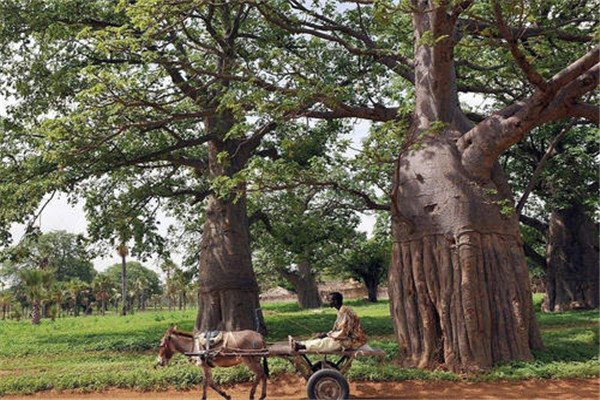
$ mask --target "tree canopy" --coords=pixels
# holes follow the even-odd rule
[[[4,262],[0,274],[8,278],[18,270],[26,268],[46,269],[52,272],[53,279],[57,281],[66,282],[74,278],[78,278],[86,282],[90,283],[97,273],[91,260],[92,255],[87,249],[85,240],[82,236],[62,231],[56,231],[36,236],[31,236],[16,246],[5,249],[3,253]]]
[[[138,262],[130,261],[126,263],[127,273],[127,284],[129,288],[134,288],[141,283],[146,290],[148,295],[153,294],[160,294],[162,291],[159,278],[156,272],[144,266]],[[112,282],[121,282],[121,263],[115,264],[107,268],[101,275],[108,276]]]

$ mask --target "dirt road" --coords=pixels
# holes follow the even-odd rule
[[[510,399],[596,400],[600,398],[600,378],[580,380],[541,380],[490,382],[481,383],[437,381],[433,382],[415,381],[393,382],[351,382],[351,399],[427,399],[431,400],[446,399],[452,400],[465,399],[475,400]],[[173,391],[155,392],[140,392],[117,389],[87,394],[46,392],[28,396],[6,396],[2,400],[42,400],[106,400],[110,399],[123,400],[154,400],[165,399],[200,400],[201,390],[182,392]],[[297,400],[306,399],[305,384],[303,379],[294,375],[285,375],[269,381],[267,398],[273,400]],[[222,386],[234,399],[247,399],[250,384],[240,384],[233,386]],[[214,391],[208,389],[208,399],[213,400],[222,399]]]

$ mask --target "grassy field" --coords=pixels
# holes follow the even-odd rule
[[[200,369],[187,362],[184,356],[176,355],[170,367],[154,369],[158,343],[170,323],[176,323],[179,329],[191,331],[195,318],[195,310],[176,312],[146,312],[124,317],[114,316],[92,316],[60,319],[55,322],[43,320],[41,326],[33,326],[27,321],[0,321],[0,396],[8,394],[23,394],[52,389],[61,390],[94,391],[110,387],[131,388],[137,390],[163,390],[168,388],[185,389],[197,386],[201,380]],[[536,360],[532,362],[516,362],[496,366],[490,373],[474,376],[461,376],[445,371],[426,371],[402,368],[397,363],[397,346],[394,341],[388,303],[371,304],[358,301],[347,302],[357,311],[373,345],[385,349],[388,355],[383,362],[368,358],[357,359],[347,374],[348,379],[382,381],[386,380],[431,379],[456,380],[462,379],[479,380],[591,377],[597,376],[600,364],[598,329],[599,315],[597,311],[588,311],[542,314],[538,311],[541,297],[536,295],[535,299],[546,351],[536,353]],[[307,338],[314,332],[329,330],[335,318],[335,309],[325,309],[302,311],[293,303],[265,304],[263,310],[269,331],[268,341],[286,340],[288,334]],[[217,383],[230,383],[246,381],[253,377],[244,366],[214,370]],[[281,359],[269,358],[271,374],[294,371],[288,362]]]

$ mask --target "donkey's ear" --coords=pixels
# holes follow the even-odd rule
[[[172,332],[176,329],[176,325],[174,324],[170,324],[169,329],[168,327],[168,332]]]

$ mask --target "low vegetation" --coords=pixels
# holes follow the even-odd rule
[[[176,323],[181,330],[192,330],[196,315],[194,310],[172,312],[164,311],[138,313],[123,317],[118,316],[66,318],[60,318],[53,322],[45,318],[38,327],[26,321],[7,321],[0,324],[0,395],[31,393],[46,390],[96,391],[114,387],[142,390],[187,389],[197,387],[201,379],[200,369],[191,364],[183,356],[177,355],[170,367],[153,369],[156,359],[158,341],[170,323]],[[393,330],[387,301],[374,304],[358,301],[349,302],[360,315],[372,345],[385,349],[387,356],[385,361],[369,358],[357,359],[346,376],[353,380],[461,380],[485,380],[547,378],[553,379],[596,377],[600,366],[598,330],[599,314],[595,311],[568,312],[542,315],[539,311],[540,297],[536,297],[539,320],[547,350],[536,354],[536,360],[532,362],[515,362],[496,366],[490,373],[474,376],[461,376],[445,371],[425,371],[400,367],[397,361],[398,347],[393,338]],[[329,330],[336,314],[334,309],[301,310],[294,303],[275,303],[265,305],[263,310],[269,331],[268,341],[284,341],[289,333],[299,337],[308,337],[314,332]],[[246,381],[253,377],[245,367],[215,369],[215,378],[218,383],[232,383]],[[294,371],[291,365],[283,359],[269,358],[271,375]]]

